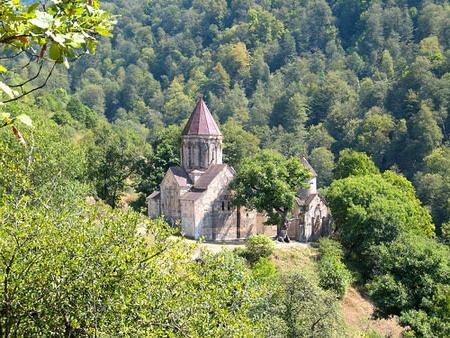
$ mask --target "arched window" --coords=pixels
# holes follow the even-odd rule
[[[198,166],[201,167],[202,167],[202,158],[203,160],[202,151],[202,143],[198,143]]]

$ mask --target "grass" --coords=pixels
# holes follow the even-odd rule
[[[368,298],[362,294],[359,290],[354,287],[350,287],[341,302],[341,311],[346,325],[347,337],[362,337],[366,338],[389,337],[401,337],[402,328],[398,324],[394,318],[387,320],[376,320],[372,318],[372,315],[374,307]],[[302,246],[288,247],[277,246],[275,251],[271,258],[275,265],[279,271],[285,271],[294,268],[301,268],[307,276],[318,283],[318,273],[316,264],[318,257],[318,249],[311,246],[306,247]]]

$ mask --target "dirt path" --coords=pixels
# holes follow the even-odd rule
[[[395,318],[387,320],[382,319],[378,320],[370,319],[374,309],[373,304],[357,290],[351,286],[342,301],[342,311],[345,321],[349,327],[350,331],[354,334],[355,337],[360,337],[372,330],[384,335],[386,337],[401,337],[402,327],[399,326]]]

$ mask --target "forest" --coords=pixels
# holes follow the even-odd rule
[[[450,333],[450,71],[450,4],[443,0],[298,0],[113,0],[95,1],[4,1],[0,3],[0,337],[29,336],[281,337],[334,337],[351,336],[339,316],[339,303],[350,284],[358,286],[375,303],[375,318],[396,318],[408,337],[448,337]],[[238,171],[269,152],[287,160],[306,157],[317,172],[319,187],[332,212],[334,235],[316,245],[318,258],[310,275],[299,268],[281,272],[273,262],[273,243],[255,236],[244,249],[203,256],[200,261],[191,259],[199,247],[183,241],[163,220],[147,220],[145,198],[157,188],[168,168],[179,163],[180,133],[198,98],[204,98],[224,134],[224,160]]]

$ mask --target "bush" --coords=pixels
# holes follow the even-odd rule
[[[257,262],[253,264],[252,269],[252,273],[255,278],[259,280],[261,280],[268,279],[275,276],[277,272],[274,263],[266,257],[261,257]]]
[[[269,257],[273,252],[275,248],[275,245],[272,239],[264,235],[253,235],[249,237],[246,243],[246,249],[249,261],[256,262],[262,257]]]
[[[345,337],[343,323],[339,308],[339,302],[333,292],[327,291],[321,288],[298,268],[279,275],[279,280],[281,287],[278,297],[274,302],[274,314],[270,320],[280,318],[282,323],[277,326],[277,337]],[[278,287],[274,282],[274,287]]]
[[[337,242],[330,239],[322,239],[320,242],[319,253],[320,251],[319,272],[319,284],[323,289],[334,291],[341,299],[345,294],[347,289],[352,280],[352,276],[350,272],[342,261],[343,255],[343,251],[341,245]]]

